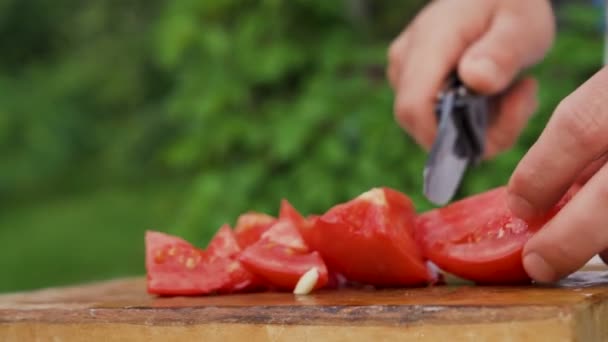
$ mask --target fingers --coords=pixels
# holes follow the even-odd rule
[[[493,123],[488,130],[486,150],[484,154],[486,158],[490,158],[514,145],[518,137],[530,118],[536,110],[538,104],[537,97],[537,82],[532,78],[527,78],[520,81],[511,89],[506,94],[502,96],[498,105],[498,112]]]
[[[432,2],[414,21],[407,31],[407,48],[399,58],[398,53],[392,53],[401,64],[399,75],[393,78],[398,80],[394,110],[398,122],[419,144],[428,149],[433,142],[436,130],[436,121],[433,113],[436,97],[443,83],[456,64],[459,58],[467,46],[483,32],[486,24],[492,12],[489,8],[493,2],[472,0],[460,1],[447,1]],[[452,15],[457,12],[461,14]]]
[[[608,205],[608,165],[604,165],[557,215],[542,229],[533,236],[524,248],[523,261],[527,273],[534,279],[541,282],[553,282],[579,269],[595,255],[604,251],[608,244],[608,213],[606,209]],[[601,255],[606,258],[606,252]]]
[[[388,60],[387,77],[392,88],[396,90],[398,87],[404,54],[407,48],[407,31],[404,31],[395,39],[389,48],[388,53]]]
[[[552,42],[554,27],[550,3],[545,0],[528,1],[444,0],[433,2],[420,13],[413,22],[395,41],[390,48],[387,75],[396,93],[394,108],[397,121],[418,143],[428,150],[435,138],[437,123],[433,112],[436,97],[448,75],[456,68],[466,84],[479,92],[496,93],[508,87],[520,69],[533,63],[542,57]],[[529,114],[519,114],[513,118],[518,124],[526,121]],[[517,131],[515,125],[497,129],[496,133]]]
[[[540,137],[517,166],[508,184],[508,199],[509,205],[514,214],[524,219],[533,218],[545,212],[556,203],[586,167],[593,161],[600,157],[608,148],[608,110],[608,69],[603,69],[590,79],[559,105]]]
[[[577,178],[576,183],[583,185],[602,167],[608,162],[608,153],[604,153],[604,154],[586,166],[584,170],[579,174]]]
[[[491,94],[496,93],[506,88],[521,70],[535,63],[543,57],[553,42],[555,27],[551,16],[543,15],[543,12],[531,7],[538,6],[543,6],[546,11],[550,12],[549,4],[544,1],[533,1],[524,6],[515,7],[511,2],[511,6],[499,11],[493,18],[489,28],[483,36],[467,49],[459,65],[459,72],[464,82],[479,92]],[[510,5],[507,1],[506,6]]]

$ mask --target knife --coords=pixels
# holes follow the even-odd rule
[[[485,137],[489,114],[489,100],[487,96],[476,94],[467,87],[456,74],[451,74],[444,89],[439,95],[436,107],[436,114],[438,122],[438,130],[436,139],[432,147],[423,172],[424,182],[423,191],[428,200],[437,205],[445,205],[454,197],[468,168],[479,163],[483,156],[485,148]]]

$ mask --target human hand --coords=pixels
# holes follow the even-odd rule
[[[519,71],[539,61],[550,47],[553,41],[555,26],[550,2],[546,0],[442,0],[433,2],[424,9],[390,46],[389,53],[388,79],[396,93],[395,106],[395,116],[400,125],[421,145],[428,150],[435,138],[437,124],[434,113],[434,106],[438,93],[449,74],[456,68],[463,82],[478,93],[495,94],[505,91],[494,109],[496,113],[489,129],[485,156],[490,157],[512,146],[536,108],[536,82],[530,78],[524,78],[509,88]]]
[[[608,261],[608,68],[604,68],[559,104],[543,132],[516,168],[508,184],[508,203],[514,214],[523,219],[530,219],[541,215],[557,202],[570,186],[576,183],[583,184],[582,188],[560,212],[526,244],[523,254],[524,266],[528,274],[537,281],[546,282],[555,281],[577,270],[599,253],[604,261]]]

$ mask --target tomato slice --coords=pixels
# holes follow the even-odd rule
[[[259,241],[245,249],[240,255],[239,260],[251,272],[261,277],[280,290],[293,290],[301,276],[312,268],[315,267],[320,274],[315,289],[324,287],[328,281],[328,272],[323,260],[317,252],[310,252],[292,222],[288,220],[279,220],[265,233]]]
[[[292,222],[295,226],[302,237],[307,244],[310,244],[312,229],[314,223],[318,217],[317,215],[311,215],[305,218],[284,198],[281,203],[279,218],[282,220],[288,220]]]
[[[217,290],[226,284],[227,278],[224,271],[227,265],[219,259],[215,259],[208,253],[196,248],[181,238],[158,232],[148,231],[145,238],[146,244],[147,289],[149,293],[163,295],[188,295],[207,294]]]
[[[345,203],[336,205],[323,215],[316,219],[311,236],[311,247],[319,252],[331,270],[344,275],[348,280],[378,286],[422,285],[435,280],[433,273],[428,270],[422,252],[414,240],[415,209],[411,201],[407,196],[388,188],[374,188]]]
[[[276,218],[266,214],[251,211],[240,215],[237,221],[234,232],[239,246],[244,249],[258,241],[263,233],[269,229],[277,220]]]
[[[268,230],[261,236],[261,240],[267,243],[271,243],[287,247],[295,252],[302,253],[307,253],[309,250],[303,239],[293,223],[287,220],[279,220]]]
[[[146,260],[148,292],[152,294],[167,295],[198,295],[216,293],[227,293],[257,290],[263,288],[261,281],[245,268],[238,260],[240,250],[230,226],[224,225],[218,231],[209,244],[207,250],[200,250],[184,240],[164,233],[150,231],[146,232]]]
[[[325,286],[328,281],[328,273],[325,265],[318,252],[299,254],[289,247],[260,241],[250,247],[241,254],[240,260],[249,270],[262,277],[281,290],[293,290],[301,276],[315,266],[320,276],[314,289],[319,289]]]
[[[426,256],[443,270],[463,278],[483,284],[504,284],[529,282],[530,280],[523,267],[521,254],[523,247],[530,237],[558,212],[579,189],[574,186],[547,215],[532,222],[526,222],[512,215],[506,203],[506,187],[503,186],[460,200],[442,208],[434,209],[420,215],[417,219],[417,236]]]
[[[218,231],[207,247],[207,252],[217,260],[221,260],[226,262],[226,268],[222,271],[225,273],[226,281],[218,290],[219,293],[250,292],[264,289],[265,287],[261,279],[250,272],[242,265],[238,259],[241,249],[238,244],[235,235],[228,225],[223,225]]]
[[[228,225],[223,225],[216,233],[209,243],[207,247],[207,251],[212,255],[219,257],[232,257],[239,253],[241,249],[238,244],[234,234],[231,229]]]

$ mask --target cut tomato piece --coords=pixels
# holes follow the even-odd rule
[[[245,249],[240,255],[239,259],[246,268],[279,289],[284,290],[293,290],[301,276],[315,266],[319,273],[319,277],[316,288],[320,288],[326,285],[328,280],[328,273],[324,262],[317,252],[309,252],[309,249],[290,220],[280,220],[264,233],[259,241]]]
[[[240,261],[250,270],[254,273],[262,277],[279,289],[290,291],[294,289],[302,275],[314,267],[318,270],[319,276],[315,289],[323,288],[328,283],[328,273],[325,265],[319,254],[315,252],[303,254],[299,253],[288,247],[260,241],[247,249],[240,255]]]
[[[373,285],[382,286],[421,285],[436,280],[427,268],[424,257],[414,238],[415,210],[410,198],[398,192],[387,188],[374,188],[348,202],[336,205],[323,215],[316,219],[311,236],[311,247],[319,252],[331,270],[344,275],[348,280]]]
[[[245,268],[238,260],[240,250],[230,226],[224,225],[218,231],[209,244],[207,250],[201,250],[180,238],[157,232],[150,231],[146,233],[146,260],[148,292],[153,294],[166,295],[199,295],[217,292],[222,293],[228,293],[258,290],[262,288],[261,281]]]
[[[226,275],[226,282],[217,291],[221,293],[248,292],[263,289],[265,287],[260,279],[246,269],[238,260],[238,256],[241,251],[234,234],[228,225],[223,225],[218,231],[210,242],[207,248],[207,252],[214,258],[220,258],[226,261],[226,267],[224,271]]]
[[[504,284],[529,282],[530,280],[523,267],[521,255],[525,242],[561,209],[578,190],[578,187],[573,187],[547,215],[532,222],[526,222],[513,216],[506,203],[506,187],[503,186],[460,200],[442,208],[434,209],[419,216],[417,220],[417,236],[426,256],[440,268],[462,278],[484,284]]]
[[[292,222],[306,243],[309,243],[311,231],[315,220],[317,216],[312,216],[305,218],[284,198],[281,203],[279,219],[284,220],[288,220]]]
[[[294,252],[305,253],[309,251],[309,249],[293,223],[288,220],[279,220],[268,230],[262,235],[261,240],[263,240],[267,243],[271,243],[291,248]]]
[[[276,218],[266,214],[255,212],[247,212],[238,217],[234,232],[239,246],[243,249],[258,241],[263,233],[268,230],[268,228],[274,224],[277,220]]]
[[[232,257],[239,253],[241,249],[238,244],[234,234],[231,229],[228,225],[223,225],[216,233],[209,243],[207,247],[207,251],[212,255],[219,257]]]
[[[181,238],[158,232],[148,231],[146,235],[146,253],[147,287],[149,293],[163,295],[189,295],[206,294],[216,291],[226,284],[227,280],[225,270],[227,263],[220,259],[214,258],[206,252],[196,248]]]

